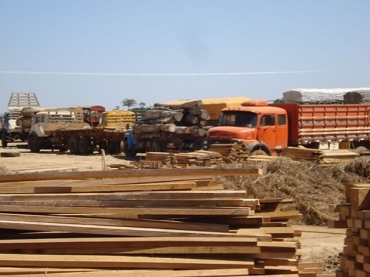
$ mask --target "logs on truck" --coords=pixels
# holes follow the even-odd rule
[[[192,151],[201,149],[203,140],[207,131],[205,127],[209,118],[209,113],[205,110],[201,109],[202,100],[195,100],[174,104],[155,104],[153,108],[147,111],[143,120],[133,125],[132,129],[125,134],[124,143],[124,153],[128,156],[134,156],[138,153],[153,152],[180,151]]]

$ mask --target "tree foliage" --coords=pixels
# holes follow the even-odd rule
[[[128,110],[132,107],[136,106],[137,104],[136,100],[132,99],[124,98],[126,99],[122,100],[121,104],[123,105],[121,106],[127,107]]]

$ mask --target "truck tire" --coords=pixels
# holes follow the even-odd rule
[[[8,142],[7,139],[7,132],[3,131],[1,133],[1,138],[2,146],[3,148],[7,147]]]
[[[257,150],[253,150],[255,151],[251,152],[250,156],[254,156],[263,155],[268,156],[268,154],[264,151],[259,149]]]
[[[28,147],[32,153],[39,153],[41,149],[41,144],[40,140],[36,134],[32,134],[28,139]]]
[[[70,151],[71,154],[78,155],[79,153],[79,137],[71,137],[68,142],[68,147]]]
[[[90,137],[82,137],[78,139],[78,150],[79,154],[84,155],[88,155],[90,152],[91,145],[91,141]]]
[[[107,148],[109,154],[113,155],[115,154],[119,154],[120,152],[120,142],[114,142],[107,146],[108,150]]]
[[[152,150],[152,141],[148,140],[146,143],[145,148],[145,153],[153,151]]]
[[[124,143],[123,150],[124,154],[129,157],[133,157],[136,156],[137,152],[137,150],[135,149],[128,149],[128,143]]]
[[[151,152],[163,152],[164,150],[163,151],[163,146],[162,142],[158,141],[153,141],[151,147],[152,145],[151,150]]]

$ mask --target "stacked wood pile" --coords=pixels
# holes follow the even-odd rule
[[[245,145],[241,144],[234,143],[232,144],[211,144],[209,148],[209,151],[213,151],[217,152],[221,154],[224,161],[227,162],[231,162],[235,161],[240,162],[246,161],[248,158],[248,150]]]
[[[201,99],[196,101],[190,101],[179,104],[164,104],[156,103],[152,109],[146,111],[143,122],[139,124],[135,124],[133,127],[135,134],[150,133],[157,133],[161,131],[180,134],[186,134],[203,137],[205,134],[205,130],[203,127],[209,118],[209,113],[205,110],[201,109]]]
[[[370,184],[355,184],[346,186],[346,198],[347,204],[339,205],[335,208],[339,213],[340,222],[344,222],[347,228],[346,233],[346,238],[344,244],[343,254],[341,260],[341,268],[337,275],[337,276],[350,277],[366,277],[370,276],[370,207]]]
[[[198,150],[198,151],[191,152],[187,153],[178,153],[174,155],[176,159],[177,166],[182,167],[193,166],[191,165],[197,166],[201,166],[205,167],[212,166],[223,163],[222,155],[217,152],[211,151]]]
[[[142,165],[146,165],[148,169],[152,164],[153,168],[157,168],[155,163],[161,163],[163,168],[180,168],[192,166],[208,167],[213,166],[219,164],[223,162],[222,157],[218,152],[200,150],[196,150],[198,151],[183,153],[179,153],[157,152],[150,152],[146,153],[146,160],[141,162]]]
[[[359,154],[355,152],[348,150],[326,150],[312,149],[300,147],[289,147],[283,150],[282,155],[290,158],[296,161],[302,161],[302,160],[315,162],[321,165],[328,165],[351,160],[359,156]]]
[[[54,173],[14,175],[3,175],[0,181],[0,230],[2,238],[0,242],[0,271],[2,275],[25,276],[36,273],[51,277],[62,276],[240,276],[254,275],[305,276],[316,276],[315,272],[309,273],[299,266],[299,233],[289,226],[289,219],[300,217],[298,211],[283,211],[282,207],[289,201],[282,199],[261,200],[247,197],[245,191],[224,190],[212,180],[212,176],[229,176],[258,175],[258,170],[234,169],[163,169],[159,170],[142,170]]]

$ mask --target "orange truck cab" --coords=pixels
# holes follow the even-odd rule
[[[208,132],[205,146],[206,150],[210,144],[221,143],[237,143],[247,145],[249,155],[276,155],[276,152],[280,151],[288,146],[288,126],[287,113],[285,109],[279,107],[269,106],[265,100],[250,100],[244,102],[238,107],[233,107],[222,109],[219,122],[219,126],[211,128]]]

